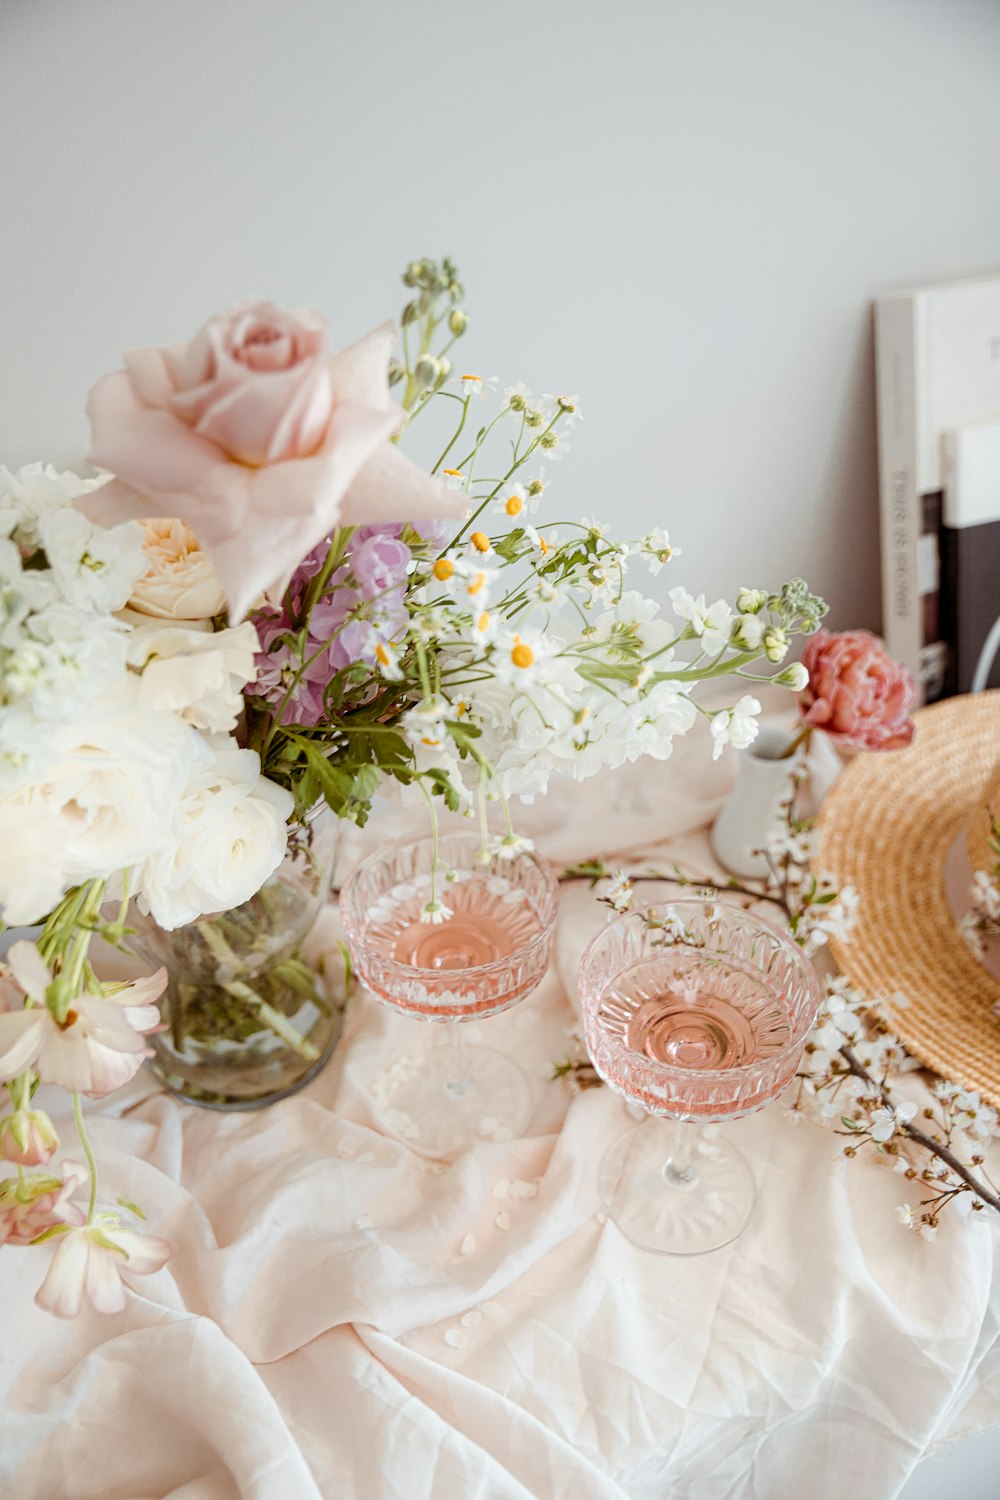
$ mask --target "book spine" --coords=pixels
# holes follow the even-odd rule
[[[922,664],[923,628],[918,559],[922,520],[921,500],[917,487],[917,364],[919,356],[918,302],[913,296],[881,299],[876,306],[875,342],[883,603],[883,631],[889,651],[911,671],[923,697]]]

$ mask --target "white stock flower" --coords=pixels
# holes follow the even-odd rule
[[[107,482],[112,477],[106,474],[95,479],[84,479],[69,471],[60,472],[51,465],[38,462],[24,466],[15,473],[0,465],[0,534],[11,535],[26,552],[34,551],[41,543],[39,522],[49,511],[69,508],[74,502]]]
[[[687,620],[694,635],[701,639],[704,650],[711,654],[717,654],[729,643],[733,622],[733,613],[727,603],[721,599],[710,605],[706,604],[704,593],[694,597],[681,586],[670,590],[670,599],[675,612],[681,618]]]
[[[145,572],[146,560],[142,548],[142,531],[135,522],[127,522],[109,529],[91,522],[80,512],[70,509],[52,509],[43,514],[39,523],[39,530],[53,577],[65,599],[72,604],[106,613],[122,608],[126,603],[137,580]]]
[[[261,775],[257,752],[239,747],[233,739],[219,736],[209,742],[210,764],[196,768],[178,798],[179,832],[168,847],[152,855],[135,873],[139,908],[168,930],[190,923],[206,913],[235,908],[251,898],[280,865],[287,844],[287,820],[294,806],[293,795]]]
[[[713,759],[718,759],[727,743],[739,749],[747,748],[755,739],[759,731],[759,723],[757,717],[761,711],[761,703],[751,695],[743,695],[731,709],[719,710],[711,716],[711,731],[714,738]]]
[[[185,722],[212,733],[227,733],[234,729],[243,707],[242,688],[256,677],[255,655],[259,647],[256,628],[248,621],[238,626],[214,631],[176,624],[148,624],[133,630],[128,641],[128,662],[140,675],[140,702],[152,709],[169,709],[178,713]]]
[[[672,558],[681,555],[681,549],[671,545],[667,531],[661,527],[655,527],[642,538],[639,544],[639,551],[651,574],[656,576]]]
[[[26,627],[38,656],[38,671],[33,681],[25,684],[33,711],[43,719],[64,720],[69,713],[112,686],[124,676],[126,662],[127,628],[110,615],[97,614],[65,602],[54,602],[31,616]]]

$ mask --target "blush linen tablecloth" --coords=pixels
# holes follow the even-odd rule
[[[260,1113],[221,1116],[178,1103],[145,1075],[89,1113],[106,1195],[138,1200],[175,1251],[162,1272],[136,1280],[125,1312],[58,1323],[32,1306],[47,1249],[0,1251],[0,1495],[21,1500],[537,1500],[891,1500],[926,1450],[1000,1418],[1000,1306],[994,1225],[946,1223],[934,1244],[903,1231],[893,1215],[907,1184],[866,1161],[845,1166],[833,1133],[778,1106],[726,1128],[753,1164],[760,1196],[751,1226],[732,1247],[695,1259],[662,1258],[634,1249],[599,1212],[595,1170],[605,1147],[631,1123],[624,1104],[604,1088],[577,1095],[547,1077],[576,1022],[574,973],[582,945],[606,917],[584,886],[565,889],[555,960],[543,987],[513,1012],[473,1025],[471,1039],[511,1051],[535,1080],[537,1110],[523,1140],[482,1144],[451,1164],[429,1163],[373,1129],[365,1098],[368,1079],[396,1056],[439,1041],[440,1029],[398,1017],[359,993],[349,1003],[344,1038],[329,1067],[302,1093]],[[591,783],[557,790],[520,820],[557,862],[619,849],[707,864],[706,828],[734,773],[731,758],[707,765],[703,746],[685,742],[670,765],[642,764]],[[400,832],[384,820],[366,833],[367,840]],[[318,941],[330,942],[337,923],[332,911]]]

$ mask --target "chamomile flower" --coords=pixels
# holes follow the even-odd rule
[[[405,712],[400,720],[402,729],[413,744],[434,748],[443,745],[447,738],[446,718],[451,717],[451,704],[440,694],[421,702]]]
[[[453,913],[451,908],[439,899],[435,897],[425,903],[420,913],[420,923],[427,925],[439,925],[450,919]]]
[[[493,551],[492,543],[488,535],[479,529],[471,533],[468,540],[469,546],[475,550],[480,556],[485,557],[491,555]]]
[[[567,421],[567,426],[571,427],[584,418],[579,404],[580,400],[579,395],[556,394],[544,393],[542,399],[560,412],[564,414]]]
[[[558,547],[558,534],[551,530],[547,536],[543,536],[532,524],[525,524],[524,529],[525,537],[532,545],[540,551],[543,557],[547,556]]]
[[[503,395],[506,406],[511,410],[517,413],[524,413],[531,403],[531,394],[523,381],[519,381],[515,385],[509,386],[504,389]]]
[[[536,512],[539,505],[539,495],[531,495],[521,484],[514,484],[506,496],[500,496],[494,509],[495,513],[512,521],[518,521],[528,514]]]
[[[402,681],[405,675],[399,664],[399,656],[397,646],[387,641],[379,641],[374,648],[375,663],[382,677],[391,681]]]
[[[495,614],[486,609],[482,609],[473,615],[470,631],[471,638],[475,645],[482,648],[490,644],[495,640],[499,625],[499,617]]]
[[[466,373],[459,376],[459,383],[464,395],[468,397],[476,397],[484,400],[488,394],[495,392],[498,384],[498,379],[495,375],[487,380],[475,373]]]
[[[447,488],[451,490],[465,490],[466,486],[466,478],[462,471],[457,469],[443,469],[442,476],[445,480]]]
[[[554,647],[538,632],[525,630],[520,633],[506,631],[499,635],[496,641],[492,661],[497,677],[502,681],[522,687],[527,685],[537,677],[540,665],[554,654]]]
[[[554,430],[544,431],[539,440],[539,446],[548,459],[555,461],[560,459],[571,450],[572,445],[567,442],[562,434]]]
[[[511,830],[506,834],[491,841],[490,852],[493,856],[502,860],[510,860],[533,851],[534,845],[530,839]]]

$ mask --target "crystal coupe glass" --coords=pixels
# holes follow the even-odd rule
[[[607,1212],[631,1241],[644,1248],[674,1254],[693,1254],[717,1249],[736,1238],[749,1221],[754,1199],[754,1179],[745,1157],[724,1140],[704,1138],[694,1124],[732,1119],[758,1110],[781,1092],[793,1077],[821,1000],[815,969],[793,940],[739,907],[689,899],[637,909],[610,922],[585,949],[578,972],[586,1046],[597,1073],[611,1088],[652,1117],[611,1145],[599,1168],[599,1191]]]
[[[483,863],[477,836],[459,833],[382,847],[354,868],[341,893],[341,913],[358,979],[375,998],[406,1015],[431,1022],[462,1023],[497,1014],[521,1001],[539,985],[548,965],[557,908],[557,882],[544,862],[528,853],[509,860],[490,854]],[[371,1085],[370,1102],[379,1126],[424,1155],[451,1156],[479,1140],[512,1138],[524,1130],[532,1109],[532,1088],[522,1069],[508,1055],[477,1044],[463,1043],[461,1024],[449,1026],[444,1045],[398,1056]],[[441,920],[427,920],[427,904],[447,909]]]

